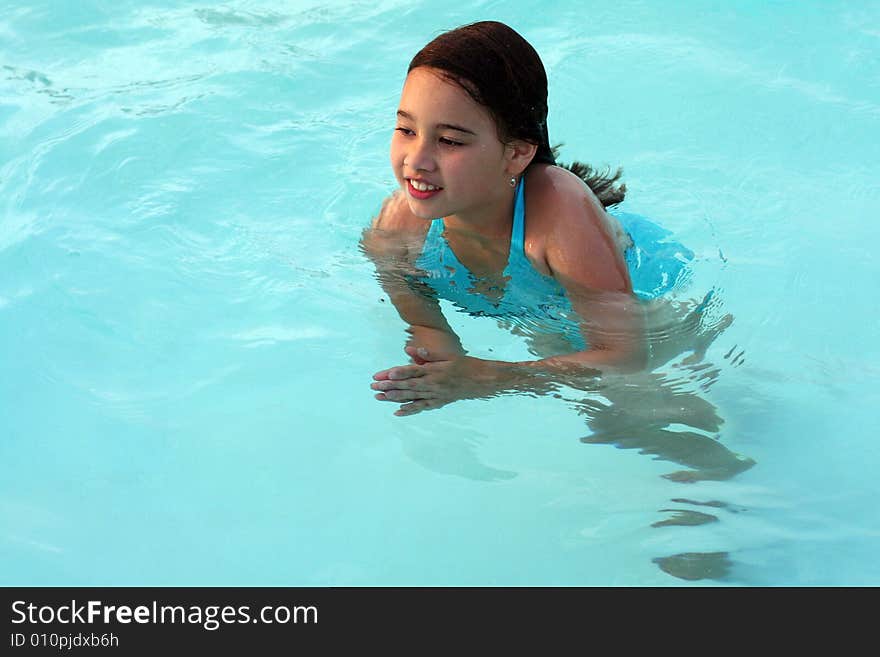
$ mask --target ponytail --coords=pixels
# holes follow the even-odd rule
[[[626,193],[626,184],[621,182],[623,171],[620,167],[613,173],[609,167],[602,171],[596,169],[590,165],[574,160],[570,165],[556,161],[556,165],[569,170],[585,182],[605,208],[615,206],[623,201]],[[552,155],[555,161],[562,143],[551,148]]]

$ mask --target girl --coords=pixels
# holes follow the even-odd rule
[[[488,397],[507,390],[546,391],[558,382],[642,370],[647,362],[644,334],[644,309],[633,289],[635,244],[605,208],[623,201],[625,187],[619,183],[620,172],[599,176],[587,165],[557,166],[547,129],[547,76],[538,54],[524,38],[502,22],[473,23],[438,36],[411,60],[400,100],[391,147],[391,165],[401,189],[387,200],[363,238],[363,248],[376,264],[381,282],[411,334],[405,349],[413,363],[377,372],[371,385],[378,399],[402,404],[395,415],[409,415],[467,398]],[[511,320],[514,329],[527,335],[536,361],[506,362],[469,357],[441,311],[437,298],[446,298],[473,314]]]

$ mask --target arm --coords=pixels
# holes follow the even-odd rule
[[[461,356],[450,360],[424,347],[412,346],[406,350],[417,364],[387,369],[374,375],[373,389],[379,391],[377,398],[403,404],[396,414],[406,415],[441,406],[457,399],[489,397],[508,391],[548,392],[560,384],[581,386],[605,373],[635,371],[644,365],[642,305],[634,298],[626,266],[607,226],[601,204],[583,194],[558,194],[559,188],[553,187],[553,203],[545,204],[554,211],[535,218],[539,234],[545,237],[544,255],[546,268],[566,289],[575,311],[583,318],[582,329],[589,349],[534,361],[511,362],[487,360]]]
[[[413,221],[406,214],[407,206],[394,196],[384,202],[382,209],[369,228],[365,230],[361,242],[362,250],[375,264],[379,281],[401,318],[408,325],[407,332],[411,335],[405,346],[416,349],[423,348],[439,357],[452,358],[466,354],[458,337],[449,325],[440,308],[438,301],[416,287],[409,278],[416,270],[412,253],[417,253],[424,238],[424,220]]]
[[[557,213],[552,223],[546,227],[547,238],[545,252],[546,264],[552,276],[565,288],[574,310],[581,321],[581,330],[589,349],[520,364],[534,369],[564,373],[579,369],[592,369],[597,372],[630,372],[642,369],[646,364],[644,307],[632,293],[632,285],[622,252],[614,237],[612,228],[604,209],[594,198],[579,199],[568,196],[556,205]]]

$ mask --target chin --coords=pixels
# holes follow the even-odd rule
[[[409,197],[407,197],[407,203],[412,214],[419,218],[427,220],[431,220],[443,215],[439,215],[435,212],[428,210],[425,206],[425,204]]]

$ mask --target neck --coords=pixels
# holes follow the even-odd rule
[[[465,213],[459,213],[447,216],[443,218],[445,229],[460,233],[467,234],[491,240],[509,238],[512,227],[515,198],[515,194],[505,194],[503,198]]]

